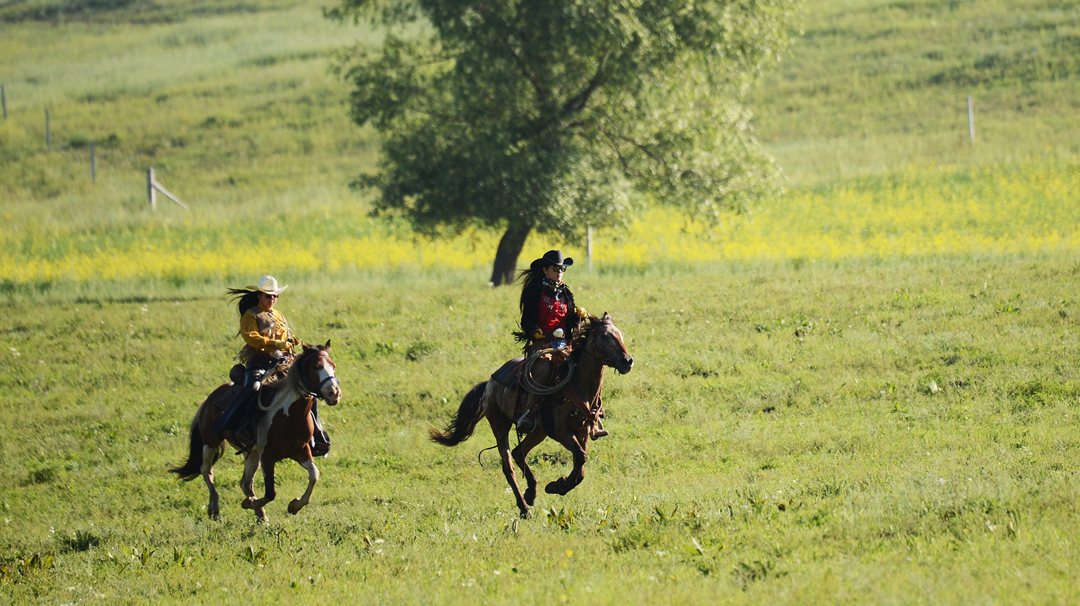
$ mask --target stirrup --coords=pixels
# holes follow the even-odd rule
[[[515,424],[516,428],[519,433],[529,433],[536,428],[536,419],[529,416],[531,411],[527,411],[519,417]]]
[[[328,442],[313,442],[310,446],[309,446],[313,457],[327,457],[332,443]]]

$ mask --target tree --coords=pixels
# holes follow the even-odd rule
[[[654,200],[718,222],[724,213],[744,208],[749,199],[775,194],[775,167],[752,137],[749,113],[739,104],[746,88],[789,43],[793,0],[344,0],[329,16],[368,22],[387,30],[381,47],[372,52],[358,48],[339,65],[351,86],[351,118],[361,125],[370,124],[383,135],[379,172],[360,176],[352,185],[378,191],[374,211],[404,214],[417,230],[431,235],[474,227],[504,229],[495,258],[491,280],[494,285],[509,283],[526,238],[534,231],[576,239],[590,226],[620,225],[629,220],[635,205]]]

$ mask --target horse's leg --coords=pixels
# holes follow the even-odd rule
[[[516,474],[511,459],[509,441],[509,434],[513,421],[496,409],[489,406],[487,416],[497,442],[497,448],[501,459],[503,471],[507,481],[511,488],[518,506],[521,518],[527,518],[529,514],[529,506],[525,501],[516,480]]]
[[[243,509],[253,509],[255,513],[261,520],[265,521],[267,517],[263,507],[265,503],[259,504],[255,497],[254,488],[254,477],[261,464],[262,453],[262,449],[255,449],[249,452],[245,460],[245,466],[243,475],[241,481],[241,487],[246,497],[242,504]]]
[[[213,466],[216,461],[217,456],[217,447],[212,447],[204,443],[202,450],[202,459],[201,474],[209,490],[208,517],[215,520],[220,519],[220,515],[219,494],[215,486],[213,474]]]
[[[537,483],[536,478],[526,460],[527,454],[547,437],[540,427],[526,436],[518,446],[513,449],[512,453],[513,459],[517,465],[522,471],[527,483],[527,487],[523,496],[526,504],[531,507],[535,501]]]
[[[570,474],[547,484],[544,490],[550,494],[565,495],[584,480],[584,467],[586,460],[586,440],[564,429],[560,428],[556,435],[552,437],[570,451],[573,457],[574,467]]]
[[[263,521],[267,521],[267,517],[264,510],[265,506],[276,498],[275,480],[274,476],[276,461],[267,458],[262,461],[262,466],[264,478],[264,497],[260,499],[248,499],[244,504],[245,508],[254,509],[257,516]]]
[[[308,504],[315,485],[318,481],[320,476],[319,470],[311,457],[309,447],[305,444],[304,450],[307,456],[302,455],[295,458],[299,463],[303,467],[308,471],[308,478],[309,482],[305,492],[301,497],[289,502],[288,510],[290,514],[297,514],[302,508]]]

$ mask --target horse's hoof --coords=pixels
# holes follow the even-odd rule
[[[525,492],[523,496],[525,502],[529,507],[533,506],[535,502],[536,491],[535,487],[529,487]]]
[[[243,500],[241,504],[243,509],[255,509],[255,504],[256,499],[250,497],[244,500]]]
[[[299,512],[304,506],[300,499],[295,499],[291,501],[288,507],[288,513],[295,515],[299,513]]]
[[[564,477],[549,483],[545,486],[545,490],[548,494],[565,495],[576,486],[572,484]]]
[[[530,510],[529,508],[525,508],[520,510],[520,518],[523,519],[528,519],[530,516]]]

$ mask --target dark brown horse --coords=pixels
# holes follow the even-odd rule
[[[315,398],[324,399],[331,407],[340,401],[341,393],[335,373],[336,366],[329,356],[330,344],[328,340],[324,346],[305,346],[282,379],[264,387],[256,393],[259,408],[263,411],[255,430],[254,443],[250,443],[226,430],[224,439],[214,435],[212,429],[214,422],[233,398],[232,383],[219,386],[199,407],[191,426],[189,456],[185,464],[169,470],[184,480],[191,480],[201,475],[209,488],[208,516],[214,520],[220,517],[219,496],[214,484],[212,465],[224,454],[226,440],[241,452],[247,451],[241,487],[247,498],[241,503],[244,509],[253,509],[261,520],[266,521],[264,506],[275,498],[274,469],[277,462],[291,457],[308,471],[308,487],[303,496],[289,503],[288,511],[294,515],[309,503],[312,491],[319,477],[319,470],[314,464],[309,444],[314,433],[314,423],[310,414]],[[255,499],[254,476],[261,464],[264,473],[265,493],[263,499]]]
[[[526,460],[528,453],[549,436],[572,453],[574,466],[570,474],[547,484],[545,488],[546,493],[564,495],[583,481],[589,430],[599,403],[605,365],[614,368],[621,374],[629,373],[633,365],[633,359],[626,349],[621,331],[614,324],[606,312],[602,318],[591,317],[576,341],[570,358],[575,367],[573,376],[563,390],[540,401],[542,421],[511,452],[509,434],[514,422],[524,411],[530,394],[523,390],[507,387],[493,380],[479,383],[466,395],[445,431],[431,430],[430,439],[447,446],[457,445],[470,437],[481,417],[486,416],[495,436],[504,474],[514,494],[522,518],[528,517],[529,511],[535,500],[537,481]],[[526,491],[522,494],[517,484],[515,471],[511,458],[523,472],[527,483]]]

